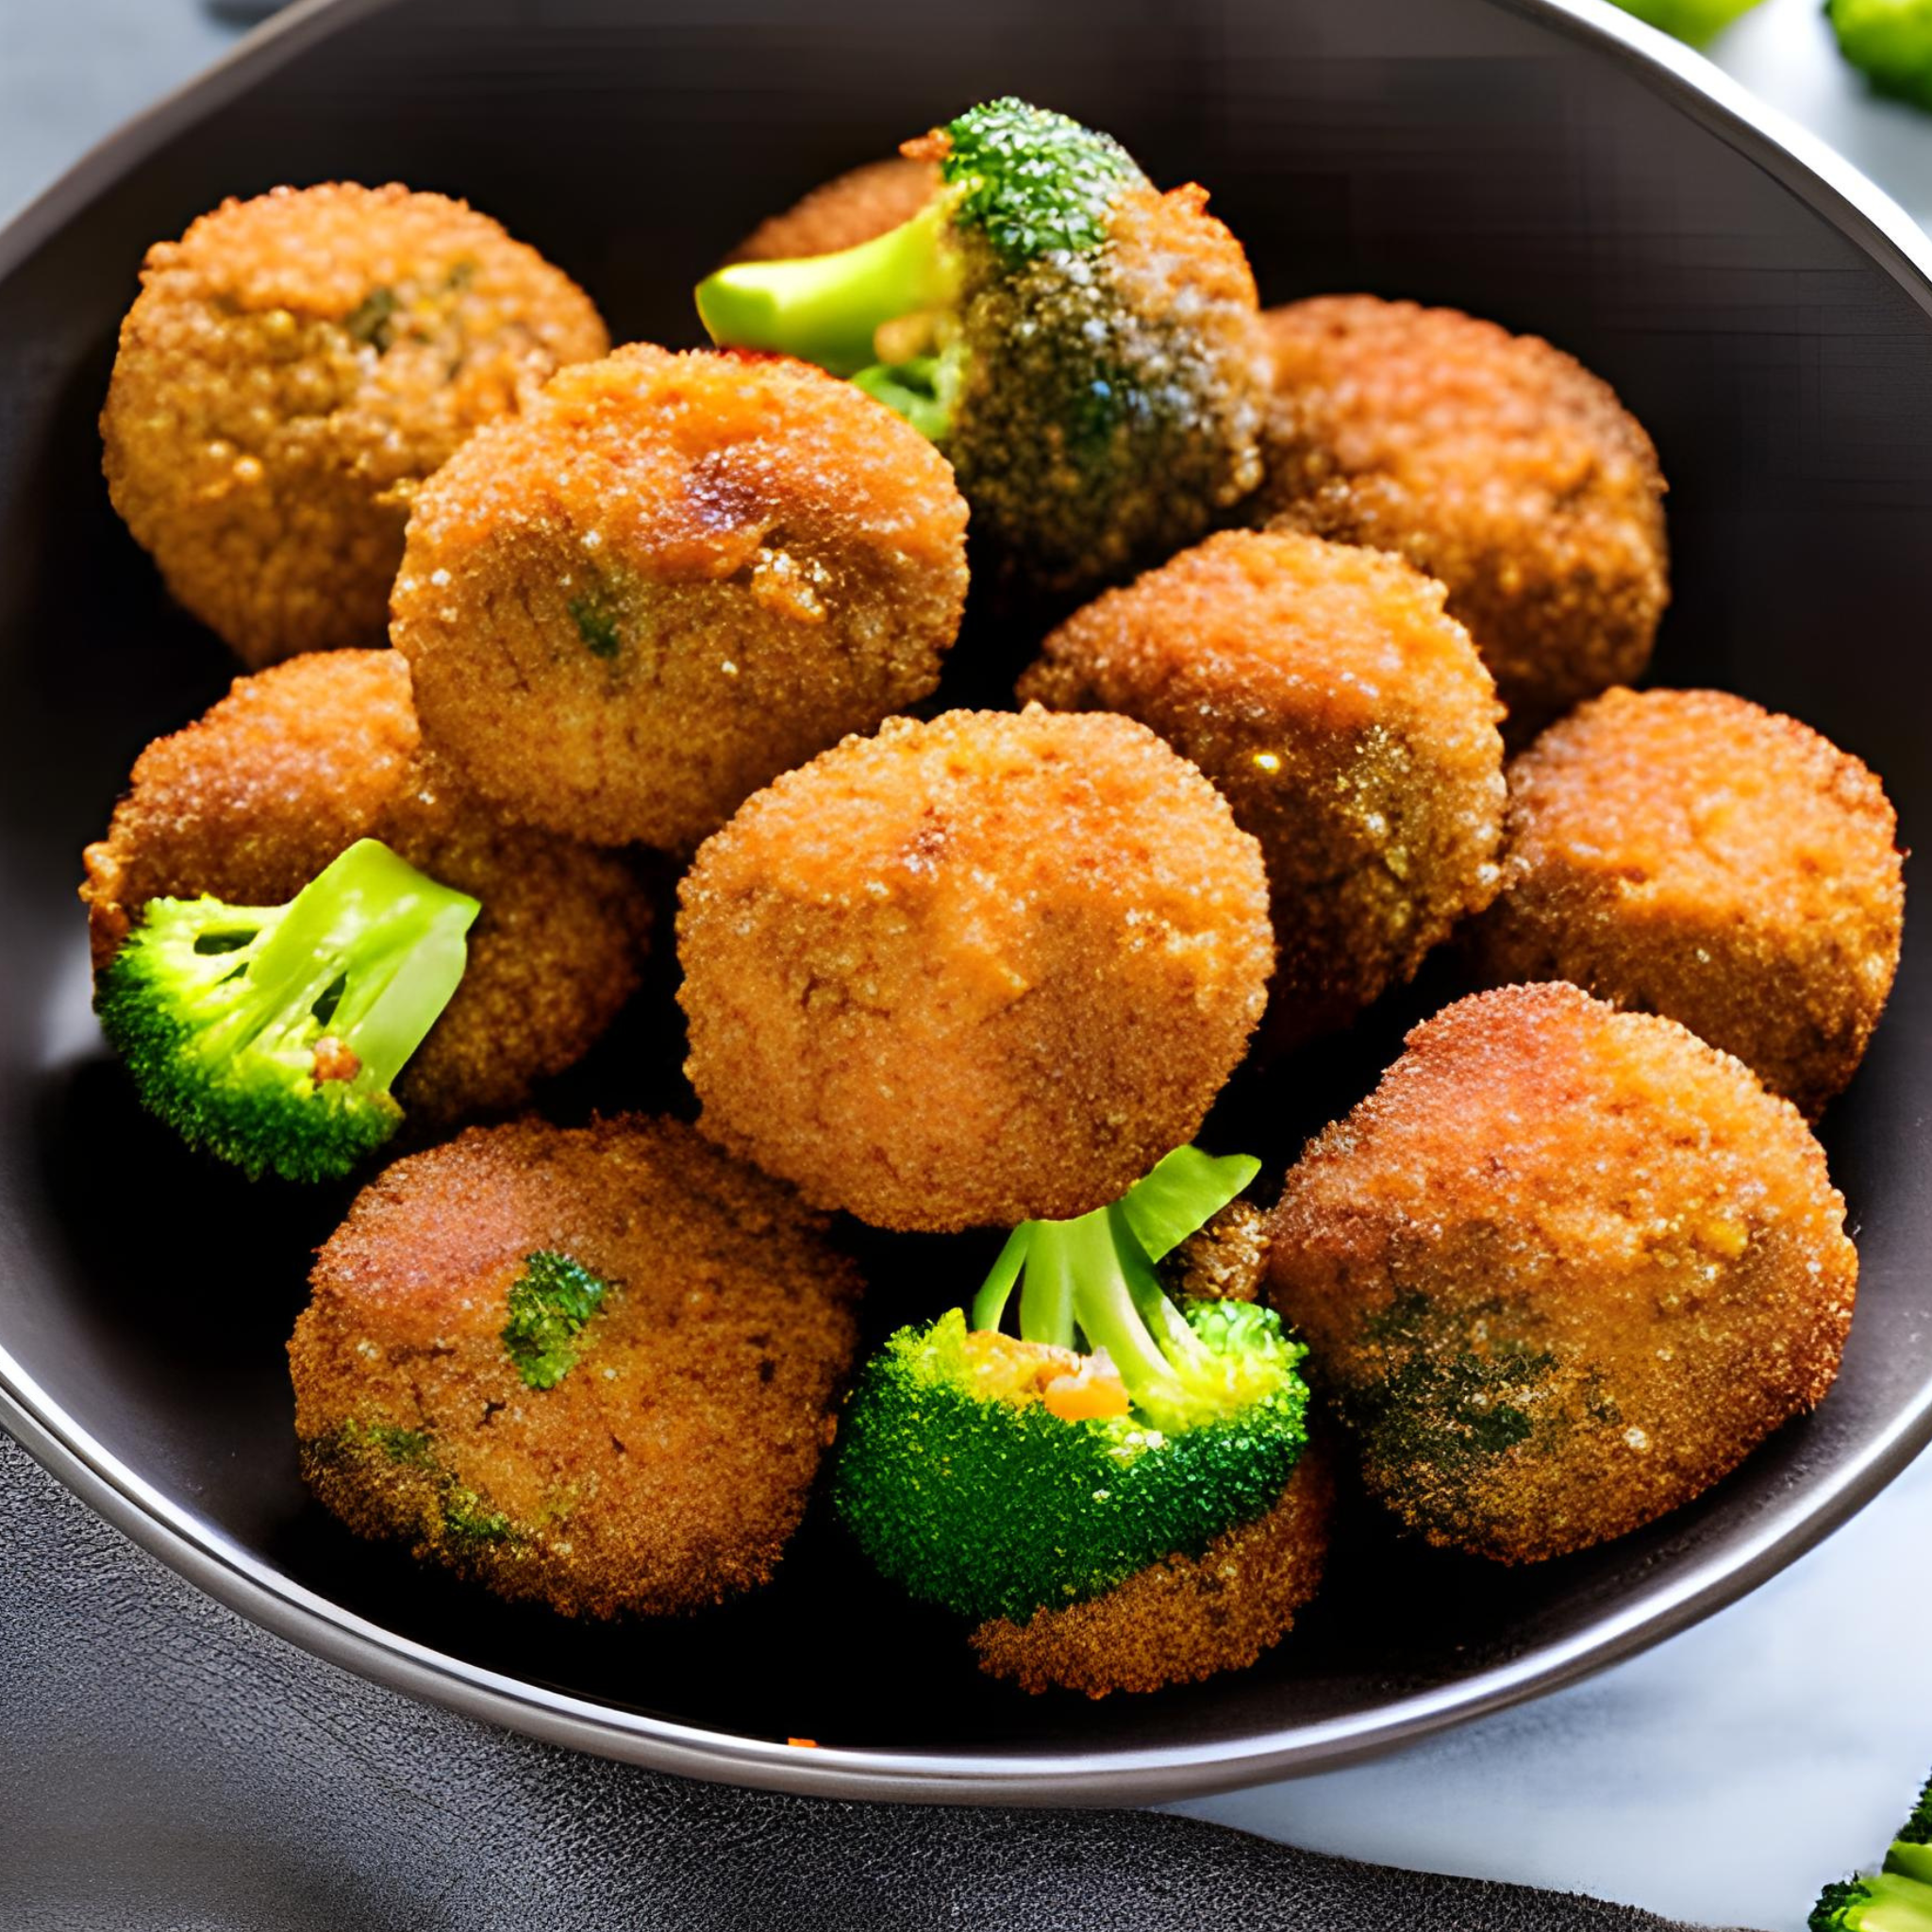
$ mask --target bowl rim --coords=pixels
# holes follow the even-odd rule
[[[1761,1518],[1749,1537],[1694,1564],[1666,1587],[1564,1639],[1456,1684],[1399,1698],[1376,1710],[1205,1744],[1005,1755],[980,1750],[945,1754],[792,1744],[687,1724],[492,1672],[386,1629],[301,1585],[169,1498],[84,1430],[0,1343],[0,1426],[97,1513],[208,1595],[321,1658],[426,1701],[551,1742],[691,1777],[832,1798],[946,1803],[1062,1805],[1168,1801],[1356,1762],[1578,1679],[1665,1639],[1748,1593],[1843,1524],[1891,1481],[1932,1439],[1932,1384],[1849,1464]],[[1829,146],[1755,97],[1702,57],[1605,0],[1489,0],[1606,54],[1775,180],[1860,249],[1926,314],[1932,317],[1932,241],[1896,202]],[[165,142],[333,33],[399,0],[296,0],[206,70],[114,130],[0,227],[1,280]]]

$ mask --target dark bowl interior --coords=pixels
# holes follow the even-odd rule
[[[822,1521],[810,1524],[773,1591],[718,1613],[664,1627],[576,1630],[460,1590],[348,1537],[305,1497],[294,1470],[283,1343],[342,1194],[246,1186],[186,1158],[137,1112],[91,1021],[76,866],[143,741],[200,710],[234,672],[222,647],[171,606],[105,499],[94,420],[142,250],[225,195],[336,175],[461,192],[562,263],[593,291],[620,338],[691,341],[691,283],[759,214],[976,96],[1016,91],[1115,130],[1161,180],[1200,177],[1253,255],[1266,300],[1350,288],[1453,303],[1553,338],[1607,375],[1656,436],[1668,475],[1677,591],[1653,675],[1725,686],[1801,716],[1868,758],[1889,782],[1909,843],[1932,826],[1932,660],[1921,643],[1932,535],[1932,330],[1911,273],[1850,208],[1705,102],[1556,13],[1478,0],[969,0],[915,27],[875,0],[525,5],[351,0],[97,166],[57,212],[0,241],[0,1365],[16,1427],[137,1533],[256,1609],[302,1591],[459,1662],[423,1689],[537,1729],[578,1698],[578,1742],[760,1780],[913,1792],[1152,1795],[1337,1758],[1575,1673],[1738,1593],[1857,1507],[1927,1435],[1928,1243],[1932,1226],[1932,962],[1914,944],[1868,1065],[1824,1127],[1864,1256],[1860,1307],[1839,1391],[1700,1504],[1609,1548],[1518,1573],[1416,1551],[1354,1513],[1326,1594],[1282,1651],[1251,1674],[1143,1701],[1027,1700],[978,1679],[952,1625],[890,1599]],[[1366,1091],[1407,1024],[1455,989],[1450,964],[1341,1042],[1228,1096],[1219,1139],[1264,1151],[1275,1177],[1304,1133]],[[669,958],[617,1038],[551,1099],[566,1116],[594,1103],[685,1107]],[[879,1326],[970,1283],[986,1244],[870,1241]],[[993,698],[1033,634],[982,625],[943,695]],[[280,1627],[340,1656],[341,1622],[282,1604]],[[751,1741],[727,1763],[704,1740],[678,1757],[656,1719]],[[377,1633],[351,1659],[395,1676],[395,1646]],[[493,1702],[465,1666],[530,1687]],[[843,1748],[807,1755],[761,1748],[797,1735]]]

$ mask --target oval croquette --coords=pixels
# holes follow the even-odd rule
[[[953,711],[928,724],[894,719],[873,740],[853,739],[756,795],[700,852],[682,887],[678,934],[692,1078],[708,1133],[800,1187],[808,1200],[890,1228],[939,1231],[1079,1215],[1111,1201],[1195,1132],[1259,1019],[1272,957],[1262,856],[1207,781],[1142,725],[1108,714],[1057,715],[1033,706],[1021,715]]]
[[[788,1189],[737,1164],[680,1123],[629,1116],[564,1130],[532,1120],[479,1130],[393,1164],[365,1190],[317,1257],[310,1300],[290,1344],[302,1468],[319,1499],[360,1535],[408,1539],[416,1556],[570,1616],[677,1612],[718,1601],[768,1581],[798,1521],[831,1427],[831,1399],[855,1350],[858,1275]]]
[[[426,740],[461,767],[466,782],[510,818],[600,841],[688,850],[761,784],[932,690],[964,608],[966,508],[943,458],[891,409],[811,366],[777,358],[637,347],[562,374],[527,415],[475,439],[420,494],[394,597],[392,641],[410,661]]]
[[[1665,1018],[1620,1012],[1567,984],[1507,988],[1464,998],[1417,1028],[1374,1093],[1315,1140],[1289,1174],[1272,1225],[1270,1299],[1310,1344],[1310,1366],[1357,1436],[1368,1487],[1425,1540],[1510,1563],[1556,1557],[1627,1532],[1689,1501],[1735,1467],[1774,1427],[1822,1400],[1836,1374],[1857,1289],[1857,1258],[1822,1150],[1792,1106],[1766,1091],[1746,1068]]]
[[[608,341],[593,305],[569,278],[483,214],[444,196],[339,183],[227,202],[147,255],[141,293],[125,318],[102,424],[109,494],[136,539],[153,555],[173,595],[254,666],[312,649],[381,643],[413,491],[478,425],[514,412],[559,365],[603,355]]]
[[[645,891],[623,858],[544,833],[506,827],[482,811],[421,750],[407,664],[391,650],[310,654],[235,682],[229,693],[194,724],[146,747],[103,841],[86,849],[84,887],[95,970],[105,966],[153,897],[210,895],[240,906],[283,904],[358,838],[378,838],[428,875],[481,900],[463,977],[451,1002],[395,1083],[398,1100],[433,1121],[521,1105],[537,1078],[574,1064],[600,1036],[636,985],[650,922]]]
[[[1086,607],[1046,640],[1041,658],[1020,680],[1019,695],[1059,708],[1121,711],[1149,725],[1208,775],[1262,847],[1269,872],[1278,963],[1267,1026],[1272,1045],[1287,1046],[1345,1023],[1391,984],[1405,982],[1464,914],[1483,908],[1494,892],[1505,787],[1494,686],[1462,626],[1443,613],[1443,589],[1396,558],[1289,532],[1224,532]]]
[[[913,217],[938,191],[941,177],[936,162],[894,155],[854,168],[816,187],[791,208],[763,221],[726,259],[732,261],[801,258],[841,251],[876,238]]]
[[[1487,982],[1566,978],[1619,1007],[1664,1014],[1749,1064],[1765,1083],[1814,1116],[1852,1078],[1883,1009],[1899,962],[1904,894],[1895,814],[1877,778],[1858,760],[1798,722],[1719,691],[1611,691],[1552,727],[1510,765],[1504,891],[1475,931],[1475,958]]]
[[[1395,551],[1448,586],[1448,608],[1472,633],[1509,713],[1512,742],[1583,698],[1636,676],[1646,665],[1668,594],[1662,479],[1651,441],[1605,383],[1548,343],[1454,311],[1359,295],[1298,302],[1264,317],[1275,358],[1275,398],[1257,520],[1273,517],[1315,534]]]

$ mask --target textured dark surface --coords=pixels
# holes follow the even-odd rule
[[[966,1810],[849,1805],[695,1784],[557,1750],[407,1700],[298,1652],[201,1595],[88,1512],[9,1440],[0,1436],[0,1924],[8,1932],[270,1927],[294,1932],[426,1932],[495,1926],[810,1932],[1229,1932],[1370,1925],[1434,1932],[1637,1932],[1667,1922],[1589,1900],[1372,1868],[1296,1851],[1188,1820],[1143,1812]]]

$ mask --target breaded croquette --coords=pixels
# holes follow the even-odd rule
[[[1720,691],[1611,691],[1553,726],[1510,766],[1504,891],[1476,930],[1475,956],[1488,981],[1566,978],[1621,1008],[1663,1013],[1749,1064],[1767,1084],[1813,1116],[1851,1080],[1886,1003],[1900,956],[1904,895],[1894,812],[1878,780],[1862,763],[1802,724]]]
[[[1289,1175],[1271,1227],[1270,1298],[1310,1343],[1310,1367],[1358,1437],[1367,1486],[1426,1541],[1512,1563],[1555,1557],[1626,1533],[1686,1503],[1733,1469],[1773,1428],[1819,1403],[1833,1382],[1852,1314],[1858,1265],[1822,1150],[1792,1105],[1767,1092],[1746,1067],[1662,1017],[1621,1012],[1564,983],[1502,989],[1462,999],[1416,1029],[1374,1094],[1314,1140]]]
[[[858,166],[818,186],[791,208],[763,221],[725,259],[732,261],[799,258],[832,253],[873,240],[909,220],[938,192],[941,179],[935,162],[897,155]]]
[[[808,1200],[889,1228],[940,1231],[1081,1215],[1114,1199],[1197,1129],[1260,1016],[1272,954],[1261,852],[1206,780],[1142,725],[1114,715],[1057,715],[1033,706],[1021,715],[952,711],[928,724],[894,719],[874,739],[853,739],[757,794],[700,852],[682,887],[678,936],[691,1048],[687,1070],[704,1106],[703,1127],[728,1147],[798,1185]]]
[[[559,365],[603,355],[608,342],[596,308],[568,277],[465,203],[401,188],[332,184],[226,203],[146,256],[142,291],[125,318],[102,424],[111,500],[136,538],[154,557],[173,595],[255,667],[306,650],[381,643],[413,491],[478,425],[513,413]]]
[[[237,905],[280,905],[360,838],[378,838],[420,871],[481,901],[458,990],[397,1081],[398,1099],[434,1120],[521,1105],[537,1078],[575,1063],[599,1037],[635,986],[650,921],[647,898],[625,860],[552,835],[501,826],[422,752],[405,660],[384,650],[308,655],[237,681],[203,718],[143,750],[105,840],[87,848],[84,888],[95,969],[105,967],[152,898],[210,895]]]
[[[1462,626],[1443,612],[1443,588],[1393,557],[1284,531],[1222,533],[1084,608],[1046,640],[1042,657],[1021,680],[1018,694],[1059,708],[1121,711],[1151,726],[1213,780],[1268,861],[1278,958],[1267,1033],[1278,1048],[1343,1024],[1391,984],[1405,982],[1462,916],[1486,905],[1495,890],[1504,788],[1494,686]]]
[[[394,599],[392,641],[410,661],[426,741],[460,767],[467,784],[511,819],[597,841],[689,850],[761,784],[931,691],[964,608],[966,508],[945,462],[912,427],[870,397],[802,362],[706,352],[675,355],[641,344],[561,374],[528,413],[475,438],[419,495]]]
[[[630,1115],[568,1130],[532,1120],[479,1130],[394,1164],[365,1189],[316,1260],[312,1299],[289,1343],[303,1474],[322,1502],[360,1535],[407,1539],[419,1558],[442,1564],[512,1599],[536,1599],[567,1615],[663,1614],[717,1602],[768,1581],[798,1521],[831,1427],[831,1399],[856,1347],[857,1273],[786,1188],[734,1162],[682,1124]]]
[[[1668,594],[1662,477],[1650,439],[1605,383],[1549,343],[1455,311],[1358,295],[1305,300],[1264,316],[1275,358],[1275,400],[1257,520],[1272,517],[1321,536],[1393,550],[1448,586],[1448,610],[1467,626],[1495,679],[1515,744],[1575,702],[1637,675],[1646,665]]]

